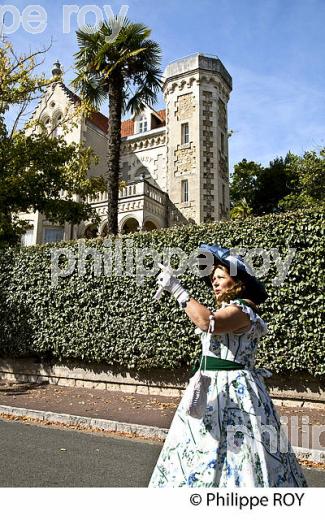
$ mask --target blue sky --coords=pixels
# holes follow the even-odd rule
[[[195,52],[201,52],[218,56],[233,77],[233,90],[229,104],[229,128],[235,132],[230,139],[230,166],[245,158],[266,164],[277,156],[284,155],[290,150],[298,155],[309,149],[318,149],[325,146],[325,41],[324,33],[325,17],[325,0],[137,0],[123,0],[128,7],[128,17],[133,21],[140,21],[152,28],[152,38],[160,43],[163,53],[162,68],[171,61]],[[73,54],[78,49],[75,34],[77,26],[76,14],[71,15],[71,31],[63,34],[63,6],[70,3],[59,1],[33,0],[33,4],[41,5],[47,13],[46,27],[41,34],[29,34],[22,27],[10,36],[18,53],[46,46],[53,37],[52,46],[41,69],[49,74],[54,60],[59,59],[65,69],[65,81],[68,85],[73,77]],[[102,2],[73,0],[78,7],[96,5],[102,9],[104,4],[109,5],[116,14],[123,3],[110,0]],[[21,13],[30,2],[8,0],[8,4],[15,6]],[[95,22],[94,14],[86,17],[86,22],[91,24]],[[11,23],[12,18],[8,14],[6,24]],[[164,107],[162,99],[157,109]]]

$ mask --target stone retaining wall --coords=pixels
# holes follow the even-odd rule
[[[69,362],[58,364],[42,363],[34,359],[21,359],[1,358],[0,363],[0,380],[5,380],[11,382],[32,382],[36,383],[45,382],[52,384],[66,386],[102,389],[132,393],[179,397],[181,396],[190,376],[190,372],[186,370],[163,370],[153,369],[149,371],[125,371],[102,364],[92,364]],[[321,408],[325,407],[325,382],[308,375],[298,375],[294,374],[291,378],[275,375],[265,380],[271,396],[277,405],[311,406]]]

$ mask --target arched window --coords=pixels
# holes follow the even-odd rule
[[[84,233],[84,237],[88,239],[96,238],[98,235],[98,228],[96,224],[91,224],[87,226]]]
[[[126,234],[135,232],[139,231],[139,223],[135,218],[131,217],[128,219],[127,219],[122,228],[121,231],[122,234]]]
[[[40,122],[35,124],[37,124],[36,131],[39,134],[43,133],[41,132],[45,132],[49,135],[52,130],[52,120],[50,115],[48,114],[44,114],[40,117],[39,121]]]
[[[146,221],[143,227],[144,230],[147,231],[152,231],[158,228],[157,227],[152,221]]]
[[[37,128],[38,128],[38,133],[46,132],[49,133],[51,132],[51,119],[49,115],[47,114],[45,114],[41,117],[40,122],[40,123]]]
[[[53,120],[52,129],[52,133],[53,137],[59,137],[61,134],[62,136],[62,128],[61,124],[62,118],[62,114],[59,112],[54,115]]]

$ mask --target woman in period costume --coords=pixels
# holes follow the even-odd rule
[[[200,249],[203,254],[213,254],[214,265],[212,273],[203,279],[213,288],[218,310],[212,311],[192,298],[177,278],[164,268],[158,276],[157,282],[160,289],[170,293],[175,297],[201,335],[202,353],[200,368],[190,380],[173,419],[169,432],[150,480],[149,487],[307,487],[307,483],[286,435],[281,428],[280,420],[262,378],[272,375],[266,369],[255,369],[255,355],[260,338],[267,333],[267,325],[260,316],[258,306],[264,302],[268,296],[263,286],[240,256],[230,255],[230,250],[216,245],[201,244]]]

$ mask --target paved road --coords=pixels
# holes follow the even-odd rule
[[[147,487],[153,469],[161,449],[162,444],[105,436],[97,434],[88,434],[78,431],[36,426],[26,423],[6,421],[0,420],[0,487]],[[310,487],[325,487],[325,471],[304,469]]]

